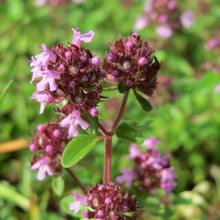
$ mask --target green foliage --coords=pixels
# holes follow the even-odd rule
[[[143,97],[135,91],[134,90],[135,97],[136,95],[137,100],[143,109],[143,110],[147,112],[152,110],[152,107],[149,101]]]
[[[60,176],[54,176],[52,180],[52,188],[56,195],[61,196],[63,193],[65,184],[64,179]]]
[[[116,130],[117,137],[113,138],[112,182],[118,174],[122,167],[131,167],[130,161],[125,159],[129,152],[129,143],[142,144],[143,140],[153,135],[162,143],[158,147],[163,153],[172,152],[171,164],[175,166],[175,172],[178,177],[178,184],[173,194],[169,196],[153,196],[131,189],[132,193],[139,196],[138,201],[145,201],[144,206],[146,218],[151,220],[166,219],[172,220],[187,219],[203,220],[210,218],[219,220],[220,170],[219,166],[220,146],[220,116],[220,94],[213,91],[216,84],[220,82],[220,74],[213,74],[212,69],[206,70],[204,66],[211,65],[206,61],[212,61],[217,64],[219,55],[203,49],[208,39],[216,34],[220,17],[219,8],[219,0],[205,1],[209,4],[204,13],[196,1],[177,1],[182,8],[195,12],[196,18],[194,25],[190,28],[177,31],[169,40],[160,39],[155,33],[155,27],[151,26],[137,32],[155,49],[159,61],[164,60],[165,66],[157,76],[168,75],[172,77],[172,86],[175,98],[170,102],[167,98],[164,90],[147,101],[141,93],[129,94],[127,107],[122,119],[125,119]],[[0,137],[1,143],[20,138],[31,140],[31,133],[35,130],[37,125],[49,122],[53,118],[58,118],[51,110],[52,106],[47,104],[44,114],[39,115],[40,104],[30,98],[35,89],[35,84],[30,85],[31,75],[30,66],[25,62],[34,55],[42,52],[38,47],[45,43],[49,49],[58,42],[63,42],[65,46],[72,38],[71,28],[77,26],[83,34],[92,29],[96,33],[92,42],[84,47],[95,50],[97,56],[102,56],[109,51],[107,41],[113,43],[119,34],[124,37],[133,32],[133,26],[137,18],[144,10],[145,0],[137,1],[118,1],[88,0],[84,3],[78,4],[70,2],[57,7],[46,5],[39,7],[35,7],[35,0],[28,1],[22,0],[2,0],[0,10],[0,95]],[[45,181],[37,182],[35,173],[29,174],[30,162],[24,162],[29,150],[20,151],[0,154],[0,174],[1,178],[0,189],[0,219],[15,220],[13,219],[32,220],[46,219],[51,220],[75,219],[81,217],[81,213],[76,214],[68,210],[69,202],[75,202],[72,196],[66,197],[61,201],[61,205],[68,217],[59,208],[59,200],[56,195],[67,195],[76,187],[72,180],[64,173],[62,177],[65,181],[65,190],[61,177],[51,178],[46,176]],[[89,124],[87,131],[81,130],[82,136],[77,137],[67,146],[62,159],[63,165],[68,166],[75,164],[74,170],[81,181],[87,185],[101,182],[103,166],[104,144],[92,135],[100,135],[98,128],[99,121],[109,123],[109,119],[114,120],[118,109],[113,102],[110,112],[104,102],[98,105],[100,116],[95,118],[88,116],[83,117]],[[113,84],[106,90],[103,82],[103,91],[110,97],[118,97],[117,85]],[[121,93],[127,92],[127,86],[119,84],[118,88]],[[50,191],[52,182],[54,192]],[[159,98],[162,102],[156,103]]]
[[[136,129],[132,126],[124,122],[122,122],[116,129],[116,133],[117,137],[123,140],[127,141],[131,143],[142,144],[144,140],[142,133],[140,131]]]
[[[74,138],[68,143],[63,152],[61,161],[63,167],[69,167],[74,165],[79,161],[85,156],[94,148],[95,144],[99,139],[98,137],[91,135],[81,135]]]

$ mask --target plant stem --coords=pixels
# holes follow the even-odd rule
[[[99,124],[99,129],[102,133],[103,135],[108,136],[108,132],[104,126],[100,123]]]
[[[79,187],[81,188],[85,195],[87,195],[87,193],[88,193],[86,188],[84,187],[80,181],[76,176],[73,171],[68,168],[66,168],[67,171],[74,180]]]
[[[105,156],[104,173],[104,184],[106,184],[110,182],[111,180],[111,165],[112,149],[112,136],[106,136],[105,143]]]
[[[119,123],[121,119],[125,109],[128,96],[129,92],[129,90],[125,92],[122,102],[119,112],[116,119],[115,120],[112,126],[111,130],[112,130],[117,127],[117,126]]]

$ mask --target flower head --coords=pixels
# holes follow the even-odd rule
[[[75,213],[79,211],[81,205],[87,205],[89,208],[89,210],[83,213],[83,217],[90,219],[123,219],[121,220],[137,219],[134,217],[129,217],[123,214],[129,212],[134,212],[134,215],[138,210],[136,203],[137,201],[135,196],[130,196],[127,192],[123,192],[122,188],[117,186],[113,183],[109,183],[103,185],[97,184],[90,189],[87,197],[80,195],[75,192],[73,195],[76,201],[70,204],[70,210],[74,210]]]
[[[36,92],[34,92],[32,98],[41,103],[40,112],[42,114],[47,103],[53,103],[57,105],[56,112],[63,115],[67,118],[70,113],[74,111],[78,111],[81,113],[90,114],[93,118],[99,113],[96,108],[101,99],[106,97],[101,96],[102,89],[101,84],[105,76],[100,70],[100,57],[96,56],[91,52],[83,47],[82,46],[82,42],[90,43],[94,35],[93,30],[85,34],[81,34],[77,28],[72,30],[74,33],[72,42],[73,43],[66,47],[62,44],[58,44],[50,50],[44,44],[39,48],[43,50],[43,52],[35,56],[29,61],[33,73],[31,82],[36,81]],[[64,100],[68,104],[61,109],[58,106]],[[74,128],[72,125],[70,130]],[[71,133],[75,133],[73,129]]]
[[[116,178],[117,183],[122,183],[124,182],[127,187],[131,186],[133,180],[139,183],[139,190],[147,190],[152,193],[153,193],[156,188],[162,188],[168,195],[176,185],[175,179],[178,177],[174,173],[174,169],[169,163],[170,153],[163,157],[162,156],[159,150],[155,149],[155,146],[161,144],[156,138],[152,136],[144,141],[143,146],[147,146],[147,150],[142,152],[139,150],[137,145],[133,144],[130,145],[130,155],[126,158],[134,161],[134,166],[133,170],[129,169],[124,169],[126,168],[121,169],[122,175]]]
[[[153,96],[153,92],[156,87],[156,77],[157,73],[161,66],[157,59],[153,54],[155,51],[149,46],[147,42],[142,42],[142,41],[138,33],[133,33],[126,39],[122,39],[119,36],[114,44],[109,44],[111,52],[104,57],[103,67],[107,74],[107,80],[115,82],[119,84],[119,88],[122,86],[126,88],[138,89],[142,92],[149,96]]]
[[[62,128],[59,124],[55,122],[56,123],[41,124],[37,126],[37,131],[33,134],[33,138],[29,148],[30,148],[30,150],[34,152],[33,159],[32,157],[31,164],[31,170],[39,170],[38,173],[37,178],[38,180],[42,180],[44,179],[46,175],[52,175],[56,172],[60,172],[62,167],[60,162],[61,156],[65,146],[71,140],[68,136],[68,131],[66,128]]]

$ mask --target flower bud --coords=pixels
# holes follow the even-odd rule
[[[133,43],[131,41],[127,41],[125,46],[128,51],[131,51],[133,48]]]
[[[31,144],[29,147],[30,150],[32,151],[36,151],[37,149],[36,145],[35,144]]]
[[[53,132],[53,136],[56,138],[59,138],[61,135],[61,133],[59,129],[55,129]]]
[[[115,69],[112,73],[112,76],[117,77],[119,77],[119,72],[116,70]]]
[[[107,59],[111,62],[113,62],[117,61],[117,56],[115,54],[111,53],[109,55],[108,53]]]
[[[99,113],[98,109],[94,107],[90,109],[90,114],[92,117],[96,117]]]
[[[52,151],[53,149],[54,148],[50,145],[47,145],[46,148],[46,152],[48,153]]]
[[[104,76],[105,78],[107,74],[106,74],[105,70],[101,70],[100,72],[100,76],[104,78]]]
[[[141,66],[145,65],[147,63],[147,59],[144,57],[140,58],[138,61],[138,65]]]
[[[97,57],[93,57],[90,61],[91,65],[96,66],[96,65],[100,65],[100,57],[96,56]]]

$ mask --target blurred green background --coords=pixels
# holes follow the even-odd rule
[[[42,182],[36,181],[36,172],[29,172],[29,160],[32,156],[26,143],[24,149],[18,150],[20,139],[30,141],[32,133],[38,124],[50,122],[52,117],[57,117],[51,110],[51,106],[47,105],[44,114],[38,115],[40,104],[30,100],[36,86],[30,84],[32,74],[26,60],[42,51],[38,48],[44,42],[49,49],[58,42],[71,42],[73,34],[71,28],[78,27],[82,34],[92,29],[95,33],[93,41],[85,47],[95,51],[97,55],[102,57],[108,49],[107,42],[114,42],[119,34],[125,37],[132,32],[137,16],[144,13],[145,0],[88,0],[83,3],[77,4],[70,1],[58,6],[53,6],[46,4],[37,8],[34,1],[28,0],[0,0],[0,125],[0,220],[7,220],[38,220],[75,219],[60,208],[60,202],[63,196],[72,192],[76,186],[64,170],[63,177],[65,181],[65,193],[59,197],[52,191],[51,186],[52,177],[48,177]],[[205,45],[211,37],[217,33],[219,27],[220,11],[220,0],[207,0],[208,7],[201,11],[202,0],[193,1],[187,0],[183,2],[179,0],[180,7],[184,10],[192,10],[196,20],[191,28],[178,30],[170,39],[160,39],[155,33],[155,26],[150,26],[138,31],[142,38],[148,41],[150,45],[156,49],[156,55],[160,61],[164,60],[165,66],[159,73],[160,82],[154,97],[149,99],[154,104],[154,110],[149,113],[143,111],[131,93],[129,97],[127,108],[123,119],[140,121],[149,120],[154,120],[143,132],[146,138],[153,135],[161,142],[160,148],[163,153],[172,152],[173,156],[171,162],[178,177],[178,184],[173,193],[166,198],[167,205],[162,201],[165,197],[158,192],[154,198],[148,195],[142,195],[142,205],[147,210],[145,219],[194,219],[215,220],[220,219],[220,119],[220,94],[214,91],[215,86],[220,82],[220,75],[212,71],[205,63],[219,65],[217,60],[220,55],[220,48],[217,52],[205,50]],[[76,165],[73,169],[85,185],[93,184],[102,181],[102,171],[104,150],[103,143],[99,142],[94,151]],[[119,141],[115,138],[113,142],[113,179],[120,174],[120,168],[133,166],[125,158],[129,152],[128,148],[129,143]],[[122,96],[114,91],[102,93],[114,99],[99,105],[100,120],[104,121],[115,118],[116,108],[110,109],[110,105],[117,105]],[[2,150],[7,142],[16,149],[9,152]],[[139,193],[131,190],[129,192]]]

